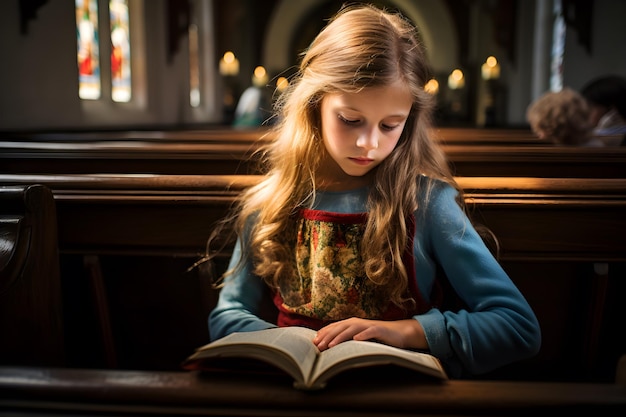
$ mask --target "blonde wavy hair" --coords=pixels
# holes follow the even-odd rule
[[[366,88],[384,86],[401,79],[413,96],[413,105],[397,146],[391,154],[377,167],[368,198],[368,214],[362,251],[366,275],[374,283],[385,286],[393,302],[400,306],[405,300],[408,278],[402,259],[408,241],[407,216],[417,210],[418,184],[429,187],[429,181],[417,181],[420,175],[441,179],[458,189],[442,151],[431,137],[434,98],[423,89],[429,78],[429,69],[417,29],[402,15],[369,5],[343,6],[302,54],[299,69],[290,81],[289,86],[275,102],[276,122],[269,133],[273,139],[261,151],[265,176],[260,183],[244,191],[230,219],[235,221],[235,231],[243,240],[243,259],[253,259],[254,273],[275,289],[282,278],[293,274],[293,261],[290,257],[295,214],[299,208],[310,205],[314,200],[320,163],[326,152],[321,135],[320,104],[326,93],[356,93]],[[222,278],[234,271],[230,269]]]

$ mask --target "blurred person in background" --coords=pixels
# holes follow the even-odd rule
[[[604,142],[593,136],[593,126],[591,120],[591,109],[588,103],[582,95],[569,87],[565,88],[557,92],[553,91],[546,92],[527,107],[526,117],[532,131],[541,139],[551,143],[562,145],[593,146],[604,146]]]
[[[590,119],[594,129],[593,134],[596,136],[618,136],[617,142],[621,142],[621,144],[626,144],[626,78],[618,75],[609,75],[590,80],[581,90],[581,94],[589,103],[591,112]]]

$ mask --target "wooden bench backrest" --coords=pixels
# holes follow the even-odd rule
[[[202,175],[259,173],[257,149],[263,141],[262,131],[210,130],[208,131],[88,133],[76,134],[48,134],[34,135],[27,140],[19,137],[0,139],[0,173],[88,174],[93,173],[148,173]],[[514,130],[491,132],[487,130],[455,130],[437,132],[444,138],[441,142],[456,176],[482,176],[626,178],[626,147],[587,148],[545,145],[524,131]]]
[[[62,365],[64,361],[61,288],[55,202],[51,190],[43,185],[18,185],[14,186],[0,186],[0,340],[0,364],[7,363],[29,365]]]
[[[620,297],[626,289],[624,277],[626,262],[626,179],[459,177],[471,215],[494,232],[500,243],[500,259],[505,269],[526,295],[542,323],[544,342],[540,356],[513,369],[506,369],[506,374],[532,378],[594,378],[599,373],[614,372],[617,359],[626,349],[623,333],[614,331],[626,318]],[[141,347],[162,355],[153,362],[139,364],[144,367],[167,366],[176,367],[183,356],[207,337],[206,316],[212,307],[215,294],[203,295],[198,287],[209,291],[208,282],[201,283],[184,271],[204,253],[206,240],[216,220],[224,215],[241,190],[257,182],[259,176],[131,175],[0,175],[0,183],[43,183],[53,190],[58,212],[60,249],[62,256],[101,257],[103,282],[130,291],[135,296],[108,293],[119,299],[131,299],[132,303],[118,301],[112,314],[131,340],[126,342],[134,350]],[[168,322],[159,322],[159,331],[155,333],[145,324],[164,313]],[[138,328],[132,323],[139,318],[142,304],[147,314]],[[161,350],[177,347],[179,356]],[[188,284],[191,289],[183,292],[172,291]],[[230,252],[224,252],[219,260],[227,260]],[[194,331],[181,328],[195,323]],[[118,352],[129,353],[119,347]]]

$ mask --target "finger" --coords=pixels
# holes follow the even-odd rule
[[[338,327],[333,324],[324,327],[318,331],[314,339],[313,338],[313,343],[317,346],[319,350],[324,350],[329,347],[329,344],[336,336],[341,330],[341,328],[336,328]]]
[[[317,335],[314,341],[320,350],[334,346],[347,340],[351,340],[354,334],[360,330],[349,321],[345,320],[343,321],[337,322],[330,324],[319,330]]]

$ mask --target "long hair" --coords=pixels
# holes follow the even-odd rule
[[[354,93],[370,87],[383,87],[401,79],[413,98],[412,107],[399,141],[392,153],[377,167],[368,198],[368,214],[362,251],[366,275],[372,281],[387,288],[393,302],[399,305],[404,301],[408,279],[401,257],[408,246],[407,216],[418,209],[418,177],[422,174],[448,182],[458,189],[443,153],[431,136],[434,98],[423,89],[430,76],[424,50],[417,29],[401,15],[368,5],[343,7],[327,24],[302,55],[299,69],[290,81],[289,86],[275,102],[276,121],[270,134],[273,138],[261,152],[265,174],[261,182],[243,192],[233,217],[238,235],[243,238],[243,259],[252,259],[255,273],[271,287],[277,287],[282,277],[289,277],[293,270],[289,247],[293,242],[294,215],[300,207],[310,206],[315,196],[317,179],[321,161],[326,152],[321,135],[320,103],[325,95],[331,93]]]

